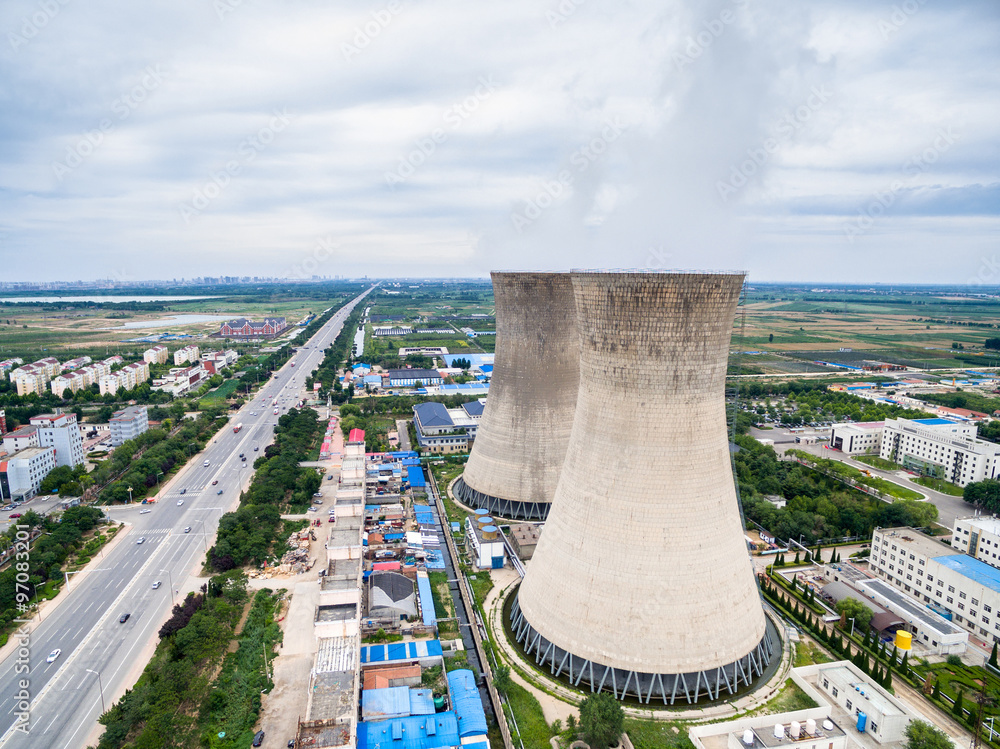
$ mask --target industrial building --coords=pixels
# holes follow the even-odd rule
[[[873,536],[869,565],[872,572],[895,588],[908,593],[950,622],[989,642],[1000,640],[1000,571],[982,561],[962,553],[911,528],[875,529]]]
[[[525,523],[510,525],[510,532],[509,539],[511,546],[519,559],[526,561],[531,558],[537,545],[540,534],[540,528],[538,525]]]
[[[975,516],[964,518],[955,518],[951,542],[952,547],[994,567],[1000,568],[1000,519],[995,516]]]
[[[148,430],[148,415],[146,406],[131,406],[114,413],[110,420],[111,446],[116,447],[121,445],[127,440],[134,439]]]
[[[463,475],[454,485],[454,493],[463,503],[501,517],[519,519],[544,519],[549,511],[564,460],[576,404],[579,375],[579,345],[573,287],[568,273],[492,273],[496,313],[496,352],[488,399],[480,428]]]
[[[429,401],[413,406],[414,426],[420,448],[431,453],[444,454],[462,452],[468,452],[469,446],[476,438],[481,422],[480,416],[482,409],[478,402],[474,401],[461,407],[449,409],[439,402]]]
[[[858,422],[858,423],[833,424],[829,441],[831,447],[850,455],[867,454],[878,454],[881,444],[884,422]]]
[[[431,385],[438,385],[442,383],[443,379],[437,370],[427,369],[410,368],[408,369],[392,369],[387,371],[386,375],[389,387],[411,387],[415,386],[419,383],[424,386]]]
[[[480,509],[476,515],[467,516],[465,520],[465,542],[474,566],[478,569],[502,569],[506,558],[504,543],[499,530],[491,516],[485,514],[486,510]]]
[[[529,658],[577,686],[667,704],[715,699],[752,685],[780,649],[777,632],[765,615],[746,545],[731,466],[724,394],[731,331],[744,279],[743,273],[571,273],[580,343],[579,388],[565,460],[545,527],[511,609],[512,630]],[[528,474],[537,462],[528,460],[519,468]]]

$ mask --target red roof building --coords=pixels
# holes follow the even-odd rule
[[[361,429],[356,428],[351,430],[350,431],[348,437],[348,443],[354,443],[363,444],[365,441],[365,431]]]

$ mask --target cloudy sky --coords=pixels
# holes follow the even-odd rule
[[[220,275],[482,275],[493,269],[632,267],[747,270],[755,281],[1000,283],[1000,6],[997,2],[736,0],[717,2],[662,0],[397,0],[372,2],[299,0],[4,0],[0,12],[0,277],[11,280],[134,279]]]

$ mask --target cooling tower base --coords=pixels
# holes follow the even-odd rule
[[[569,653],[540,635],[525,619],[515,596],[510,612],[511,630],[527,656],[532,657],[539,666],[547,666],[554,677],[567,679],[574,687],[583,688],[589,686],[591,692],[610,691],[619,699],[631,698],[648,705],[654,699],[666,705],[680,703],[695,704],[700,700],[715,701],[749,688],[764,675],[768,665],[775,653],[778,636],[769,618],[763,638],[751,652],[727,665],[698,672],[675,674],[637,672],[605,666]]]
[[[478,509],[487,509],[491,515],[514,520],[545,520],[551,505],[549,502],[524,502],[504,499],[481,493],[468,486],[461,477],[453,484],[453,490],[457,498],[465,505]]]

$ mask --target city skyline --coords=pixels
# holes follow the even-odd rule
[[[17,0],[0,8],[0,61],[7,86],[0,122],[0,238],[6,280],[40,281],[109,278],[119,283],[198,276],[480,277],[497,268],[559,269],[597,267],[746,269],[751,282],[998,284],[1000,276],[995,240],[1000,193],[997,132],[1000,11],[993,3],[970,1],[941,7],[914,0],[873,5],[846,0],[817,7],[746,0],[708,3],[516,2],[488,8],[447,2],[322,5],[224,0],[193,5],[151,1],[140,8]]]

